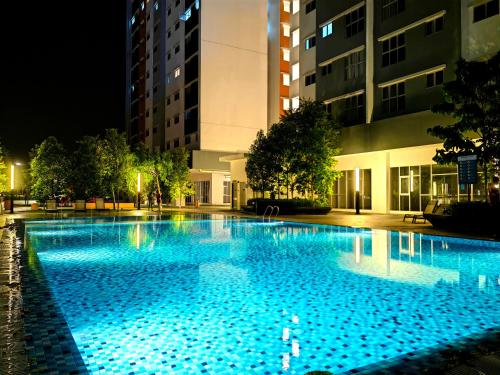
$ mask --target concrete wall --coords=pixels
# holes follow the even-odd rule
[[[267,0],[210,0],[202,3],[201,18],[201,54],[200,67],[201,71],[200,94],[200,146],[202,150],[229,151],[246,151],[255,138],[257,131],[267,129],[267,64],[268,60],[267,39]]]
[[[268,94],[268,126],[277,123],[279,121],[280,113],[280,95],[281,73],[280,68],[281,50],[280,41],[281,25],[280,20],[281,0],[269,0],[268,11]]]

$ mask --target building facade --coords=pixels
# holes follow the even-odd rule
[[[218,160],[223,155],[247,150],[259,130],[267,128],[268,47],[267,40],[267,1],[197,0],[128,0],[127,79],[127,128],[129,139],[133,142],[143,142],[149,150],[161,151],[184,147],[191,151],[191,174],[196,190],[196,198],[203,204],[229,204],[230,172],[229,163]]]

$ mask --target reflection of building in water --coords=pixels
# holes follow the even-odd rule
[[[438,283],[469,285],[485,290],[494,287],[498,281],[500,270],[494,265],[498,263],[498,253],[482,248],[478,248],[477,252],[466,251],[460,251],[460,243],[437,237],[427,237],[421,234],[413,233],[393,233],[382,230],[373,230],[370,235],[356,233],[346,238],[350,245],[344,246],[344,251],[340,256],[338,262],[340,267],[359,274],[378,277],[405,283],[412,283],[424,286],[433,286]]]

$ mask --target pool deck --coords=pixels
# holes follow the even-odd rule
[[[21,289],[19,267],[19,240],[16,236],[16,226],[12,225],[15,219],[45,218],[53,217],[120,216],[145,216],[159,213],[144,210],[140,211],[135,210],[115,212],[107,211],[97,212],[75,213],[71,210],[64,210],[57,216],[40,212],[33,212],[19,208],[15,214],[0,215],[0,374],[19,374],[36,373],[38,369],[29,369],[29,360],[26,353]],[[500,374],[500,331],[490,332],[489,337],[479,340],[468,338],[458,345],[444,350],[430,350],[419,358],[403,358],[397,363],[375,365],[370,368],[364,368],[352,373],[371,374],[390,374],[421,373],[457,375],[462,374]],[[488,240],[492,238],[436,230],[429,224],[418,224],[404,223],[401,215],[387,215],[363,213],[359,215],[342,211],[334,211],[327,215],[312,215],[280,216],[279,219],[304,223],[345,226],[422,233],[434,235],[474,238]],[[187,213],[216,214],[255,218],[255,216],[233,211],[220,207],[203,207],[201,208],[168,208],[163,210],[163,214],[183,212]]]

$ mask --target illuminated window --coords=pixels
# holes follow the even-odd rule
[[[159,9],[159,5],[158,2],[155,2],[154,7],[155,10],[157,11]]]
[[[141,10],[144,10],[145,6],[144,2],[142,2],[141,5]]]
[[[283,36],[288,37],[290,37],[290,25],[288,24],[283,24]]]
[[[321,27],[321,33],[323,38],[325,38],[332,34],[333,34],[333,21],[332,21]]]
[[[290,13],[291,8],[290,3],[291,2],[286,0],[284,1],[283,2],[283,8],[284,12],[289,13]]]
[[[134,25],[136,20],[134,15],[131,19],[131,22],[130,20],[131,25]]]
[[[293,0],[292,13],[293,14],[297,14],[295,13],[299,12],[300,8],[300,0]]]
[[[286,73],[283,73],[283,85],[285,86],[289,86],[290,84],[290,75]]]
[[[292,65],[292,81],[299,79],[300,73],[299,63],[296,63]]]
[[[316,36],[314,35],[307,38],[306,37],[305,44],[305,49],[308,50],[316,46]]]
[[[290,99],[288,98],[283,98],[283,110],[287,111],[288,110],[290,109]]]
[[[295,97],[291,99],[291,104],[293,110],[294,108],[294,110],[299,108],[300,103],[300,99],[297,95],[297,97]]]
[[[289,62],[290,60],[290,50],[288,49],[283,49],[283,60]]]
[[[180,76],[181,72],[181,71],[180,67],[177,67],[174,71],[174,78],[178,78]]]
[[[296,28],[292,33],[292,47],[297,47],[300,43],[300,29]]]

